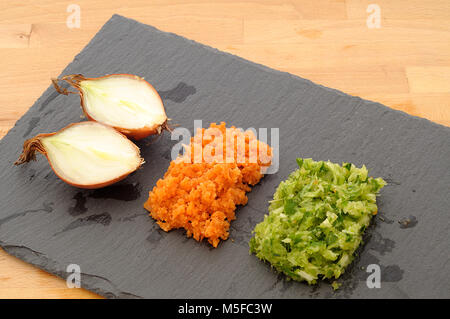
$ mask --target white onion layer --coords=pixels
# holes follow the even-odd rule
[[[129,173],[135,170],[141,165],[142,161],[139,154],[139,149],[132,142],[112,128],[93,121],[79,123],[69,127],[54,135],[42,138],[41,142],[44,146],[46,150],[48,158],[55,172],[63,179],[73,184],[86,185],[93,185],[107,182]]]
[[[138,129],[163,124],[167,119],[162,102],[157,92],[150,87],[147,82],[137,77],[121,75],[115,75],[107,77],[89,80],[84,80],[79,83],[81,91],[83,92],[83,99],[85,110],[94,120],[116,127],[128,129]]]

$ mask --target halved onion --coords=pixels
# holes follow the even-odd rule
[[[35,159],[35,153],[39,152],[46,156],[51,167],[57,176],[70,185],[82,188],[93,189],[107,186],[123,179],[140,167],[145,162],[140,156],[140,150],[135,144],[113,128],[94,121],[85,121],[87,122],[74,123],[54,133],[40,134],[24,142],[23,152],[14,165],[19,165]]]
[[[76,88],[77,92],[69,91],[61,87],[57,84],[57,80],[53,80],[53,83],[58,92],[62,94],[76,93],[80,95],[82,110],[89,119],[111,126],[132,139],[138,140],[153,134],[160,134],[163,129],[167,128],[167,118],[162,100],[154,87],[142,78],[135,75],[125,74],[113,74],[104,76],[97,78],[86,78],[79,74],[63,76],[61,79]]]

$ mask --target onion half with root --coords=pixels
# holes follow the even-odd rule
[[[67,95],[70,93],[79,94],[83,111],[87,118],[113,127],[130,138],[137,140],[144,138],[150,135],[159,134],[165,129],[169,129],[167,122],[167,118],[162,100],[155,88],[142,78],[135,75],[125,74],[113,74],[95,78],[86,78],[79,74],[63,76],[60,80],[68,83],[78,91],[70,91],[62,87],[58,83],[58,79],[53,79],[52,81],[57,91],[62,94]]]
[[[51,167],[57,176],[70,185],[81,188],[93,189],[107,186],[120,181],[139,168],[144,162],[140,155],[140,149],[125,136],[113,128],[94,121],[85,121],[87,122],[74,123],[54,133],[40,134],[24,142],[23,152],[14,165],[19,165],[36,159],[36,151],[46,156]]]

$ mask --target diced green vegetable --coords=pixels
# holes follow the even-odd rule
[[[334,290],[338,290],[339,288],[342,284],[337,282],[338,281],[333,281],[331,285],[332,286]]]
[[[297,161],[299,168],[291,174],[287,180],[280,183],[270,204],[269,213],[255,228],[250,243],[250,252],[255,254],[259,259],[268,261],[277,270],[298,281],[306,281],[310,284],[315,284],[319,278],[339,278],[344,272],[346,267],[352,262],[354,253],[360,244],[364,231],[369,224],[373,215],[377,213],[376,195],[386,183],[383,179],[368,177],[368,172],[365,166],[358,168],[349,163],[345,163],[341,166],[335,163],[298,158]]]

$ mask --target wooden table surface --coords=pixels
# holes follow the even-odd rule
[[[167,0],[114,0],[76,0],[65,1],[59,0],[3,0],[0,4],[0,138],[8,131],[50,84],[50,78],[57,76],[114,13],[120,14],[180,35],[279,70],[287,71],[318,83],[385,104],[391,107],[450,126],[450,0],[317,0],[313,1],[283,0]],[[65,281],[10,256],[0,249],[0,298],[99,298],[94,294],[82,289],[68,289]],[[71,3],[80,7],[80,28],[69,28],[66,22],[71,13]],[[376,9],[380,9],[380,28],[374,28]]]

